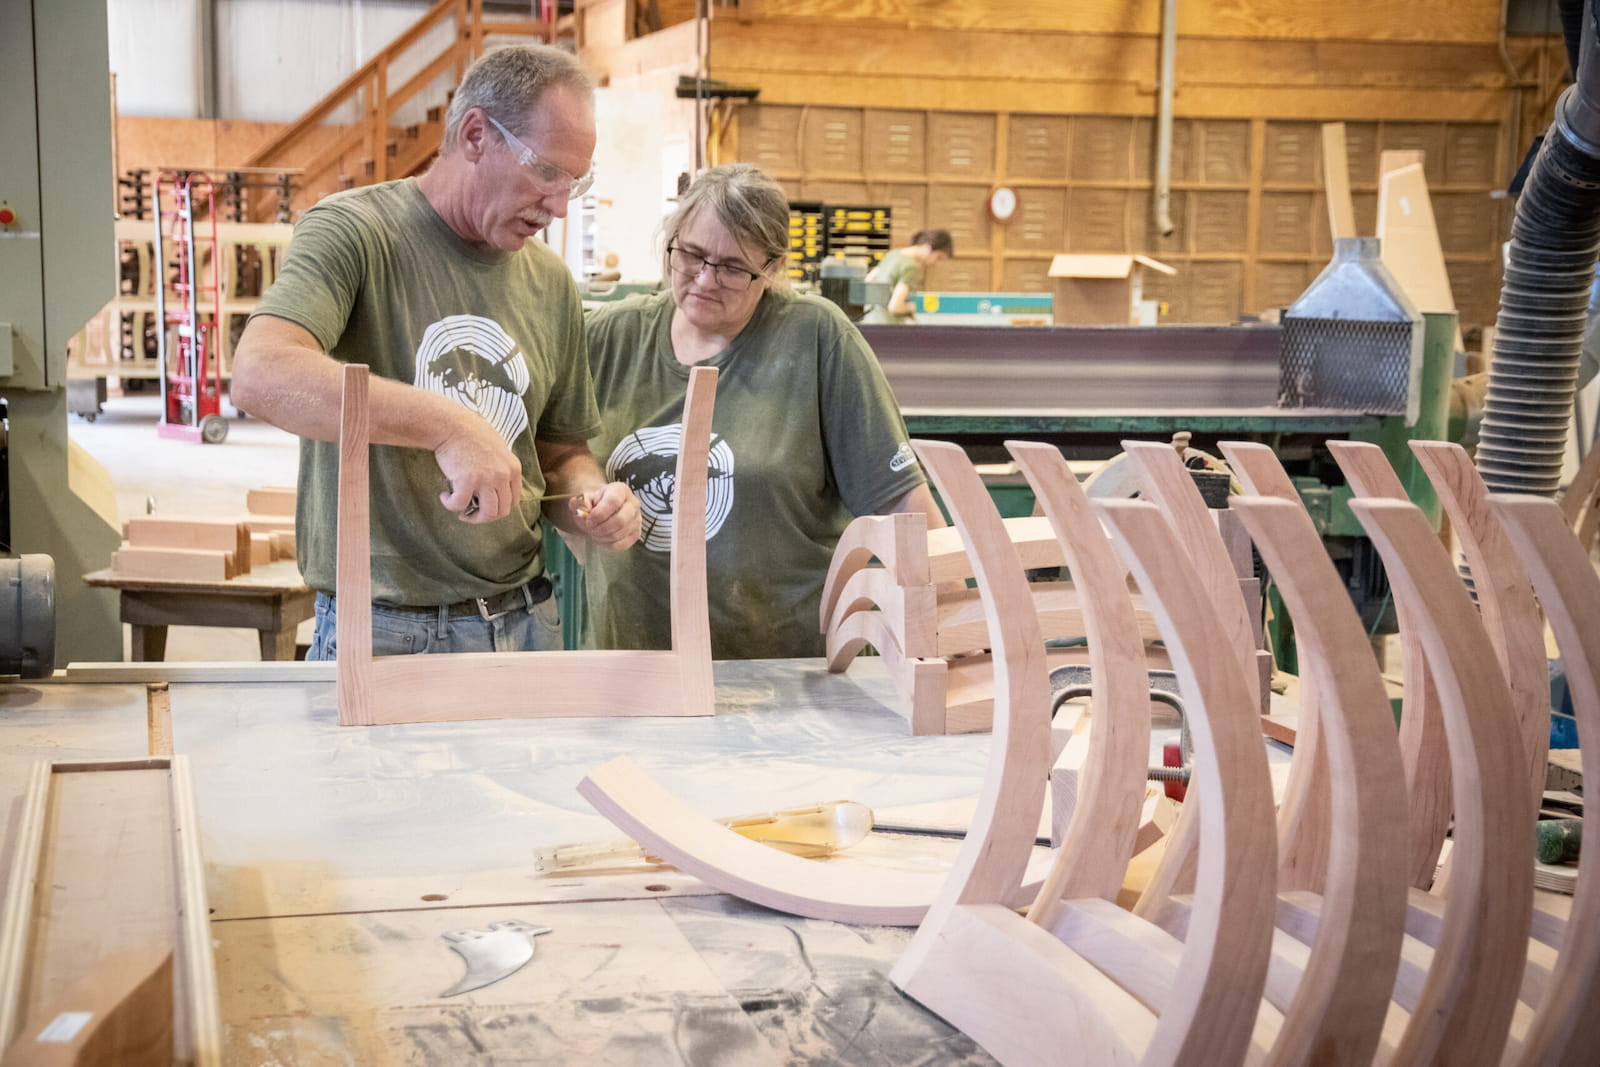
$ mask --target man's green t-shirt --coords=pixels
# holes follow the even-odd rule
[[[374,373],[442,395],[483,416],[498,430],[522,463],[524,495],[519,511],[493,524],[467,524],[442,506],[437,495],[448,488],[431,451],[376,445],[371,462],[372,594],[375,603],[408,606],[442,605],[511,589],[541,573],[540,499],[545,488],[533,441],[582,442],[596,431],[598,419],[585,353],[580,300],[565,264],[537,239],[513,253],[467,244],[432,208],[412,178],[334,194],[307,211],[297,225],[285,264],[254,314],[279,317],[301,325],[337,361],[367,364]],[[301,441],[296,527],[298,563],[308,585],[331,593],[335,584],[338,445],[331,442]]]
[[[888,252],[868,276],[869,281],[887,283],[891,295],[901,282],[907,285],[910,293],[914,294],[921,288],[923,280],[923,268],[921,263],[913,257],[902,254],[898,249]],[[862,322],[870,324],[905,324],[914,321],[910,313],[898,315],[890,312],[886,304],[872,306],[863,317]]]
[[[822,585],[838,538],[854,516],[879,512],[924,481],[887,380],[859,332],[834,305],[820,299],[771,293],[763,296],[750,322],[728,348],[703,364],[719,368],[707,497],[707,568],[713,656],[724,659],[822,655],[825,646],[818,620]],[[602,432],[590,444],[608,479],[627,482],[641,503],[644,537],[624,553],[591,552],[585,567],[593,642],[600,648],[670,648],[669,547],[673,486],[689,367],[677,362],[669,339],[673,305],[668,292],[624,300],[588,314],[590,362],[602,413]]]

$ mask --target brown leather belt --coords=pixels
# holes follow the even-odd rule
[[[450,617],[479,616],[488,621],[518,610],[530,610],[552,596],[553,586],[548,576],[540,575],[523,585],[488,597],[469,599],[449,605],[445,609]],[[374,605],[377,610],[437,617],[441,607],[425,607]]]

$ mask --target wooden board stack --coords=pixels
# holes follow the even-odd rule
[[[240,518],[176,514],[150,515],[129,519],[123,525],[123,542],[113,555],[111,569],[118,577],[162,580],[225,581],[250,572],[253,567],[295,557],[295,489],[291,487],[261,487],[247,491],[247,514]]]
[[[251,535],[245,523],[233,519],[175,515],[150,515],[127,520],[123,527],[124,542],[113,554],[111,568],[120,576],[136,578],[224,581],[248,572],[252,565]]]
[[[974,568],[955,528],[928,530],[920,515],[860,516],[847,527],[837,547],[823,589],[819,617],[829,671],[842,672],[869,645],[879,654],[895,682],[900,707],[914,735],[986,732],[992,725],[995,687],[989,630],[978,591],[968,586]],[[1223,601],[1230,630],[1250,630],[1254,644],[1248,656],[1258,680],[1252,688],[1264,714],[1271,658],[1262,651],[1260,588],[1251,571],[1248,542],[1227,510],[1208,509],[1173,447],[1142,442],[1123,442],[1148,487],[1164,494],[1163,505],[1192,536],[1185,543],[1229,590]],[[1086,633],[1081,593],[1072,581],[1029,581],[1028,594],[1045,640],[1079,639]],[[1026,570],[1057,568],[1068,562],[1047,517],[1005,518],[1001,523]],[[1169,670],[1171,665],[1157,643],[1160,632],[1137,594],[1133,601],[1152,670]],[[1058,644],[1046,650],[1050,669],[1086,665],[1090,660],[1082,645]]]
[[[296,489],[292,487],[259,487],[247,491],[247,515],[245,523],[249,530],[253,563],[264,563],[282,559],[292,559],[296,556],[295,528]]]

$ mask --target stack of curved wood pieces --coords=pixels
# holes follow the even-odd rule
[[[967,585],[975,572],[956,528],[928,530],[919,515],[861,516],[848,526],[835,552],[824,586],[819,615],[829,671],[843,672],[862,650],[870,646],[884,659],[914,736],[988,731],[994,707],[994,658],[979,592]],[[1234,567],[1226,581],[1244,586],[1240,610],[1225,612],[1229,640],[1239,624],[1251,629],[1257,649],[1262,637],[1245,602],[1254,590],[1247,556],[1241,561],[1224,546],[1213,519],[1172,446],[1141,442],[1123,442],[1148,488],[1185,535],[1184,545],[1205,544],[1208,569],[1214,542],[1219,564]],[[1029,600],[1045,642],[1085,637],[1083,597],[1074,581],[1030,581]],[[1004,530],[1026,570],[1057,568],[1069,562],[1046,516],[1002,519]],[[1170,669],[1154,619],[1135,592],[1136,617],[1153,669]],[[1087,650],[1078,644],[1047,647],[1049,668],[1089,663]],[[1028,477],[1037,499],[1040,488]]]

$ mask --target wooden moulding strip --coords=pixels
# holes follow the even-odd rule
[[[6,906],[0,931],[0,1054],[10,1045],[21,1023],[21,983],[26,956],[44,834],[44,825],[51,773],[51,763],[41,760],[33,766],[17,825],[17,843],[7,884]]]
[[[201,837],[188,758],[178,754],[170,758],[172,814],[176,848],[181,929],[179,967],[188,977],[188,1007],[197,1064],[221,1064],[222,1028],[219,997],[200,844]]]
[[[28,1015],[58,1005],[55,995],[92,975],[101,960],[118,952],[163,942],[173,955],[175,1062],[210,1067],[221,1064],[221,1020],[192,787],[186,757],[37,762],[23,804],[0,938],[0,1050],[12,1044],[21,1029],[42,1021]],[[67,833],[98,825],[102,834],[122,834],[116,847],[134,861],[129,866],[98,875],[103,885],[88,885],[83,869],[101,856],[71,858]],[[146,819],[126,807],[141,794],[165,799],[165,819],[153,810]],[[123,775],[157,771],[167,779],[156,794]],[[116,808],[120,826],[106,826],[88,806],[96,801]],[[126,833],[161,833],[165,827],[172,840],[145,848]],[[96,899],[107,906],[87,906]],[[163,871],[163,858],[173,866]]]
[[[285,533],[293,535],[295,531],[295,522],[294,517],[249,515],[245,518],[244,523],[252,534],[258,534]]]
[[[241,521],[234,519],[218,519],[199,517],[142,516],[129,519],[123,525],[123,538],[135,547],[218,550],[235,553],[236,559],[249,560],[249,531]]]
[[[111,569],[118,577],[137,578],[222,581],[237,575],[237,562],[233,552],[198,548],[154,548],[125,544],[113,553]]]
[[[373,680],[371,617],[369,454],[368,370],[362,365],[347,365],[344,371],[339,446],[337,543],[336,548],[336,597],[344,625],[339,626],[337,699],[339,720],[342,725],[373,725],[370,697]]]
[[[1337,238],[1357,236],[1349,179],[1348,160],[1345,125],[1341,122],[1323,124],[1321,131],[1322,137],[1324,180],[1330,224],[1331,237]]]
[[[73,662],[44,682],[71,684],[116,684],[157,682],[215,684],[283,683],[330,683],[335,681],[337,668],[334,662],[274,661],[236,661],[232,662]]]
[[[292,487],[261,487],[247,490],[247,511],[255,515],[287,516],[292,518],[295,514],[296,500],[296,489]]]

